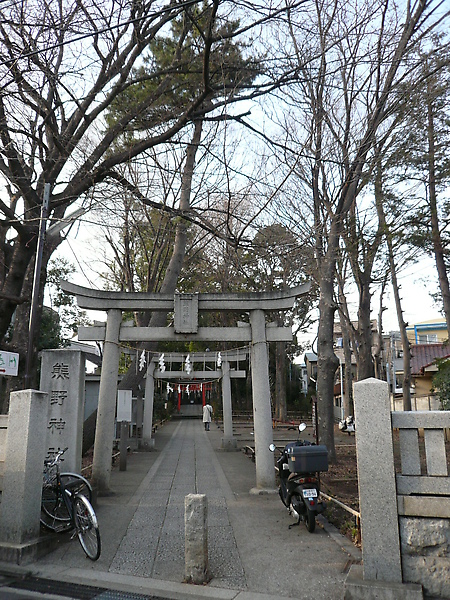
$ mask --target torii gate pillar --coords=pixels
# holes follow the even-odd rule
[[[119,335],[122,317],[122,311],[118,309],[110,309],[107,313],[107,319],[104,345],[102,370],[99,393],[97,421],[94,449],[92,477],[94,487],[106,495],[110,490],[110,482],[111,462],[114,434],[114,426],[117,391],[117,376],[120,358]]]
[[[263,310],[251,310],[250,315],[250,322],[252,331],[251,354],[251,369],[255,447],[256,481],[256,486],[250,492],[258,494],[264,491],[273,491],[275,487],[275,472],[272,452],[268,448],[273,441],[272,420],[270,399],[269,366],[266,332],[265,315]]]
[[[155,444],[155,440],[152,437],[153,417],[154,395],[154,376],[155,364],[150,361],[147,368],[144,401],[143,433],[143,443],[146,448],[154,448]]]
[[[230,363],[227,361],[222,361],[222,395],[223,413],[224,435],[222,439],[222,448],[228,450],[237,448],[237,443],[236,438],[233,437],[232,420],[231,382],[230,375]]]

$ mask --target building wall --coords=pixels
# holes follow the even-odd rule
[[[413,344],[428,343],[441,343],[449,339],[449,336],[446,324],[445,319],[436,319],[415,324],[407,328],[407,333],[409,341]]]

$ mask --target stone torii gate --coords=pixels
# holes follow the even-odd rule
[[[154,354],[149,360],[146,375],[142,440],[145,446],[150,448],[154,446],[152,435],[153,402],[154,390],[154,380],[174,380],[181,381],[185,385],[192,381],[198,384],[205,380],[222,380],[222,399],[224,436],[222,440],[222,448],[226,450],[237,448],[237,443],[233,435],[232,424],[231,378],[245,378],[246,374],[244,370],[239,369],[239,362],[246,361],[249,355],[249,347],[218,352],[214,351],[194,352],[171,352]],[[193,366],[203,364],[203,370],[193,370],[188,374],[186,370],[176,371],[172,370],[172,364],[183,364],[188,354]],[[157,368],[161,356],[164,356],[164,363],[170,365],[170,370],[161,371],[161,367]],[[206,371],[206,364],[213,363],[216,368]],[[237,363],[237,369],[231,369],[230,363]],[[218,353],[221,357],[221,366],[218,365]],[[203,395],[203,405],[205,399]]]
[[[94,486],[101,495],[109,492],[118,372],[121,342],[196,341],[210,342],[215,341],[237,342],[250,344],[255,449],[256,483],[255,493],[275,488],[275,476],[272,453],[268,449],[273,440],[269,381],[268,342],[292,341],[292,328],[280,327],[273,323],[266,323],[265,312],[289,310],[293,307],[296,298],[306,294],[310,288],[310,283],[281,291],[222,294],[159,294],[99,291],[79,286],[61,280],[60,285],[65,292],[76,296],[78,307],[85,309],[107,311],[107,326],[80,327],[78,335],[80,341],[103,341],[104,345],[97,418],[92,477]],[[174,325],[170,327],[136,327],[122,326],[122,311],[160,311],[174,313]],[[240,323],[238,327],[199,327],[198,320],[198,311],[229,311],[249,313],[249,323]]]

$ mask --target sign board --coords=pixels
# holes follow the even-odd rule
[[[132,390],[118,390],[117,395],[117,422],[124,421],[131,423],[132,419]]]
[[[7,375],[18,376],[19,354],[17,353],[2,351],[0,349],[0,375]]]
[[[174,299],[174,329],[176,333],[187,334],[194,334],[198,333],[198,294],[175,294]]]

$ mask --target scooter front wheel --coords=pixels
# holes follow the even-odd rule
[[[305,522],[308,532],[313,533],[315,530],[316,521],[315,518],[315,513],[308,509],[307,509],[305,517]]]

